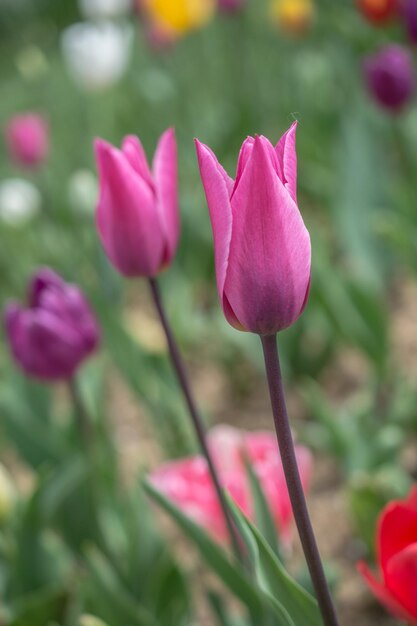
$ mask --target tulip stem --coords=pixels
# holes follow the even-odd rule
[[[198,410],[192,393],[184,363],[171,327],[167,319],[158,284],[154,278],[150,278],[149,282],[151,293],[165,333],[171,359],[176,375],[184,396],[185,400],[201,450],[206,460],[211,477],[223,514],[229,534],[232,547],[238,560],[243,563],[240,539],[231,517],[228,506],[213,459],[206,440],[206,435],[204,423]]]
[[[276,339],[275,335],[261,336],[270,397],[278,443],[285,476],[295,520],[319,606],[325,626],[338,626],[338,621],[326,579],[322,563],[308,511],[298,468],[295,452],[293,439],[287,411]]]
[[[68,382],[69,393],[73,404],[75,418],[77,422],[78,432],[83,443],[88,450],[91,444],[92,435],[90,422],[80,392],[77,382],[75,378],[71,378]]]

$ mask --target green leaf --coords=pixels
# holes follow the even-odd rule
[[[244,540],[249,549],[258,584],[270,597],[287,611],[295,625],[310,626],[322,626],[322,623],[316,600],[301,587],[286,571],[278,558],[256,527],[246,518],[230,497],[226,495],[234,518]]]
[[[59,619],[65,606],[67,600],[66,595],[61,587],[51,586],[26,595],[20,598],[12,608],[12,618],[8,626],[43,626],[51,620]]]
[[[251,489],[252,496],[257,524],[261,532],[272,549],[277,556],[280,556],[280,552],[278,544],[277,530],[267,501],[261,485],[252,465],[247,457],[245,463]]]
[[[185,515],[148,482],[144,482],[144,487],[149,496],[172,517],[189,538],[196,544],[202,555],[210,566],[227,586],[231,592],[245,604],[253,613],[259,613],[262,609],[262,603],[258,595],[245,575],[241,573],[237,566],[231,563],[218,544],[210,538],[198,525]]]
[[[100,614],[105,616],[106,621],[116,624],[125,623],[131,626],[160,626],[154,616],[138,603],[135,597],[120,579],[117,573],[103,554],[94,547],[90,546],[86,551],[86,559],[87,565],[90,571],[91,577],[86,585],[89,589],[90,595],[94,596],[95,604],[101,607]]]

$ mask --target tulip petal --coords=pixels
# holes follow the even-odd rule
[[[413,618],[390,591],[379,581],[374,576],[365,563],[361,562],[357,565],[358,570],[368,585],[375,596],[386,608],[390,613],[403,620],[415,624],[416,622]]]
[[[395,555],[411,544],[417,542],[417,510],[410,508],[406,503],[399,501],[394,501],[385,508],[380,518],[378,529],[378,553],[382,571],[384,571],[389,560]]]
[[[224,292],[236,317],[247,330],[263,334],[274,333],[291,325],[301,313],[306,303],[311,271],[311,249],[310,238],[297,206],[278,176],[275,163],[271,156],[269,142],[264,138],[256,137],[252,153],[231,201],[233,226],[227,270]]]
[[[158,143],[153,162],[153,169],[157,198],[157,206],[160,212],[161,222],[164,226],[166,238],[166,249],[164,262],[169,263],[172,259],[175,253],[178,241],[180,225],[178,202],[178,183],[177,148],[174,129],[168,129],[161,137]]]
[[[408,621],[417,625],[417,542],[416,542],[394,556],[390,560],[387,564],[385,574],[385,582],[387,586],[400,603],[405,609],[408,614]]]
[[[292,125],[288,131],[283,135],[275,148],[282,174],[282,181],[296,203],[297,201],[297,195],[296,191],[297,181],[297,165],[296,142],[297,121],[292,124]]]
[[[125,137],[122,144],[122,152],[135,170],[149,185],[152,190],[154,190],[154,184],[152,174],[148,164],[147,158],[141,142],[137,136],[131,135]]]
[[[146,181],[140,176],[123,153],[102,140],[97,140],[95,146],[100,178],[100,196],[97,211],[97,224],[102,243],[109,258],[121,273],[127,276],[144,275],[154,276],[160,268],[163,258],[165,243],[159,214],[155,209],[154,195]]]
[[[216,274],[218,292],[221,303],[223,304],[224,288],[228,263],[229,251],[232,232],[232,212],[229,198],[233,187],[233,182],[219,163],[213,152],[208,147],[197,140],[195,140],[199,166],[207,200],[213,232]]]
[[[38,270],[32,278],[29,287],[28,299],[30,307],[34,307],[39,306],[44,292],[48,289],[55,288],[58,290],[64,285],[64,281],[54,271],[47,267],[43,267]]]
[[[252,153],[254,142],[255,141],[253,137],[249,136],[243,143],[239,153],[236,175],[236,177],[233,189],[232,196],[238,185],[244,170],[249,159]]]

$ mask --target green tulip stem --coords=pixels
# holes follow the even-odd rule
[[[243,558],[240,540],[229,510],[211,453],[207,444],[205,428],[203,420],[197,408],[191,389],[186,371],[185,365],[172,330],[167,318],[158,284],[154,278],[150,278],[149,283],[152,297],[160,319],[166,338],[173,368],[175,372],[185,400],[200,448],[206,460],[211,477],[226,524],[234,552],[239,561],[243,563]]]
[[[268,384],[275,426],[281,458],[293,512],[299,535],[322,616],[325,626],[338,626],[338,621],[328,585],[307,507],[297,463],[292,434],[287,411],[276,337],[275,335],[260,336],[262,344]]]
[[[74,410],[74,414],[77,424],[79,435],[86,449],[91,448],[92,434],[90,422],[75,376],[68,380],[69,395],[70,395]]]

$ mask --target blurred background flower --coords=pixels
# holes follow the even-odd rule
[[[120,80],[126,71],[130,60],[132,39],[133,34],[131,28],[127,25],[119,25],[109,22],[91,23],[85,22],[72,25],[65,30],[62,34],[61,42],[63,55],[69,71],[76,83],[83,89],[87,91],[97,91],[111,87]]]
[[[12,226],[19,226],[29,222],[32,218],[38,214],[41,208],[42,200],[39,190],[29,181],[19,178],[13,178],[0,181],[0,218],[3,222]]]
[[[127,14],[132,7],[132,0],[79,0],[80,11],[84,18],[89,20],[96,19],[108,19]]]
[[[8,122],[5,129],[5,133],[10,156],[19,166],[30,168],[35,168],[41,165],[47,157],[49,152],[49,134],[48,125],[45,119],[41,115],[34,113],[26,113],[13,116]]]
[[[179,35],[200,28],[208,23],[214,14],[216,6],[216,0],[143,0],[143,7],[148,18],[152,22],[171,30]]]
[[[272,0],[271,9],[271,15],[272,19],[280,28],[285,33],[297,36],[305,34],[311,26],[314,18],[314,5],[313,0]]]
[[[357,4],[359,9],[366,19],[375,24],[385,24],[399,14],[400,0],[357,0]]]
[[[9,302],[4,313],[6,331],[11,351],[17,363],[27,375],[47,381],[70,380],[81,363],[96,350],[99,342],[99,328],[94,316],[82,292],[77,286],[65,283],[58,275],[48,268],[40,268],[32,278],[29,285],[29,299],[27,308],[16,302]]]
[[[415,71],[411,55],[407,49],[396,45],[391,45],[384,48],[375,54],[366,58],[364,62],[364,71],[366,83],[370,94],[377,103],[383,107],[394,112],[399,112],[409,103],[415,91],[416,83]]]

